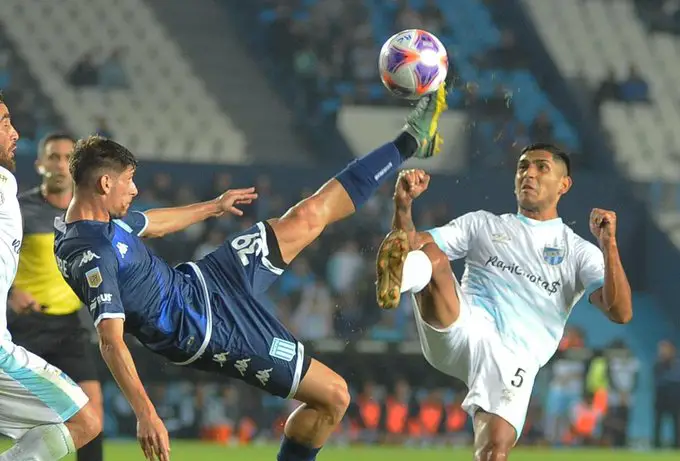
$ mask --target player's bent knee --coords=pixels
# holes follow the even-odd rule
[[[341,421],[348,407],[349,407],[351,398],[346,381],[338,375],[336,379],[329,383],[327,390],[326,398],[324,404],[326,411],[331,419],[331,425],[337,425]]]
[[[308,371],[304,377],[296,393],[295,398],[321,413],[327,424],[336,425],[341,421],[350,403],[350,395],[346,381],[339,375],[323,364],[315,360],[312,360]]]
[[[329,425],[336,425],[340,423],[350,403],[351,398],[346,381],[338,375],[328,380],[316,402],[307,402],[324,413]]]
[[[93,439],[103,431],[103,417],[92,403],[88,403],[68,421],[69,424],[76,427],[83,439],[84,443],[86,443]]]
[[[90,404],[101,418],[103,418],[104,411],[103,406],[103,397],[100,383],[97,381],[91,380],[93,381],[86,381],[78,382],[78,384],[85,393],[89,399]]]
[[[344,379],[340,378],[339,382],[335,383],[332,388],[331,394],[333,395],[333,405],[337,412],[343,416],[350,404],[351,398],[348,387],[347,383]]]

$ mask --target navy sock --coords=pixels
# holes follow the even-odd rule
[[[335,177],[347,191],[356,209],[360,209],[377,190],[383,182],[396,172],[400,165],[412,155],[417,148],[417,143],[413,137],[407,133],[402,133],[395,140],[380,147],[368,154],[352,162]]]
[[[406,132],[402,132],[394,141],[394,144],[398,149],[403,161],[407,160],[409,158],[414,154],[418,147],[417,141],[413,136]]]
[[[306,446],[292,440],[284,435],[281,443],[279,452],[277,455],[277,461],[314,461],[321,448],[314,448]]]

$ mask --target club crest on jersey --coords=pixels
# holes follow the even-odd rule
[[[102,284],[103,278],[101,273],[99,267],[95,267],[85,273],[88,285],[91,288],[98,288]]]
[[[555,247],[546,246],[543,250],[543,258],[548,264],[553,265],[558,265],[562,263],[564,259],[564,249]]]

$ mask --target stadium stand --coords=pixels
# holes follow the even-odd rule
[[[57,110],[73,132],[83,134],[96,131],[113,132],[118,140],[130,147],[142,157],[162,155],[168,160],[242,162],[246,159],[244,135],[221,110],[206,91],[201,80],[195,76],[173,41],[158,23],[149,9],[142,0],[119,0],[114,3],[104,0],[68,0],[57,5],[49,1],[32,2],[30,8],[22,0],[9,0],[2,5],[5,12],[0,19],[8,36],[29,65],[47,95],[51,97]]]
[[[270,46],[263,49],[272,53],[272,60],[277,63],[277,75],[297,77],[281,88],[285,93],[293,85],[301,99],[312,102],[312,107],[303,107],[322,118],[333,120],[344,105],[392,105],[404,103],[389,96],[379,82],[374,58],[385,39],[394,32],[392,24],[396,23],[398,28],[422,27],[437,33],[450,49],[457,90],[450,95],[450,107],[465,110],[471,117],[470,129],[480,146],[472,149],[472,164],[495,168],[510,164],[507,152],[512,152],[529,137],[554,140],[575,150],[581,142],[573,128],[542,89],[533,74],[524,66],[510,30],[500,31],[489,10],[481,1],[465,0],[457,3],[430,1],[384,2],[374,1],[354,2],[346,8],[335,8],[336,3],[329,0],[311,0],[297,3],[264,0],[250,3],[250,15],[257,15],[258,39]]]
[[[677,64],[679,42],[677,37],[667,34],[648,34],[645,25],[637,14],[633,1],[590,0],[583,2],[560,2],[556,0],[525,0],[544,40],[562,71],[568,76],[584,75],[593,89],[599,87],[603,81],[625,82],[631,78],[631,72],[640,74],[644,83],[639,86],[641,93],[627,93],[602,101],[601,114],[604,126],[609,130],[619,163],[633,180],[645,183],[657,180],[672,182],[680,180],[677,168],[668,168],[669,163],[675,165],[680,146],[680,134],[676,128],[680,122],[680,109],[677,104],[678,90],[675,83],[680,76],[680,68]]]
[[[187,61],[204,83],[207,90],[225,113],[233,115],[232,122],[246,136],[248,156],[259,162],[293,164],[309,162],[310,154],[296,132],[292,111],[270,86],[265,76],[257,67],[252,49],[245,44],[237,29],[225,25],[236,21],[231,10],[225,9],[217,2],[188,2],[181,0],[144,0],[165,30],[172,31],[172,38]],[[263,136],[263,127],[266,127],[266,136]]]
[[[395,3],[386,3],[375,0],[370,2],[374,27],[377,43],[381,43],[391,34],[389,17],[397,18],[416,14],[415,18],[425,27],[429,26],[427,9],[437,8],[441,17],[441,30],[451,32],[442,38],[452,51],[454,67],[462,85],[472,84],[478,87],[479,96],[483,98],[492,98],[495,91],[502,89],[507,103],[513,111],[516,122],[527,127],[544,111],[554,125],[553,139],[574,149],[579,143],[577,135],[569,125],[560,111],[553,105],[532,74],[524,68],[521,57],[511,31],[499,29],[486,5],[478,0],[464,0],[457,2],[413,0],[402,3],[401,10],[390,7]]]
[[[63,126],[62,120],[55,112],[51,99],[44,94],[39,84],[33,76],[27,64],[15,50],[6,36],[4,28],[0,26],[0,88],[3,92],[3,99],[13,107],[13,123],[22,135],[19,141],[17,151],[19,155],[27,154],[34,155],[37,141],[50,127]]]
[[[557,0],[525,0],[540,33],[565,76],[584,76],[595,95],[603,125],[608,130],[619,166],[632,180],[640,185],[645,198],[659,214],[656,218],[676,246],[680,247],[680,216],[678,212],[680,172],[680,133],[677,128],[680,124],[679,92],[676,83],[680,77],[678,58],[680,50],[680,37],[669,32],[653,30],[659,19],[665,17],[648,2],[649,9],[631,0],[612,2],[604,0],[590,0],[583,2],[561,2]]]

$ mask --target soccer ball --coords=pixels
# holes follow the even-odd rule
[[[436,91],[444,81],[447,75],[448,67],[448,56],[445,48],[439,39],[433,34],[423,30],[415,29],[408,29],[395,34],[386,41],[381,50],[379,58],[379,70],[382,83],[395,96],[406,99],[418,99],[427,94]]]

